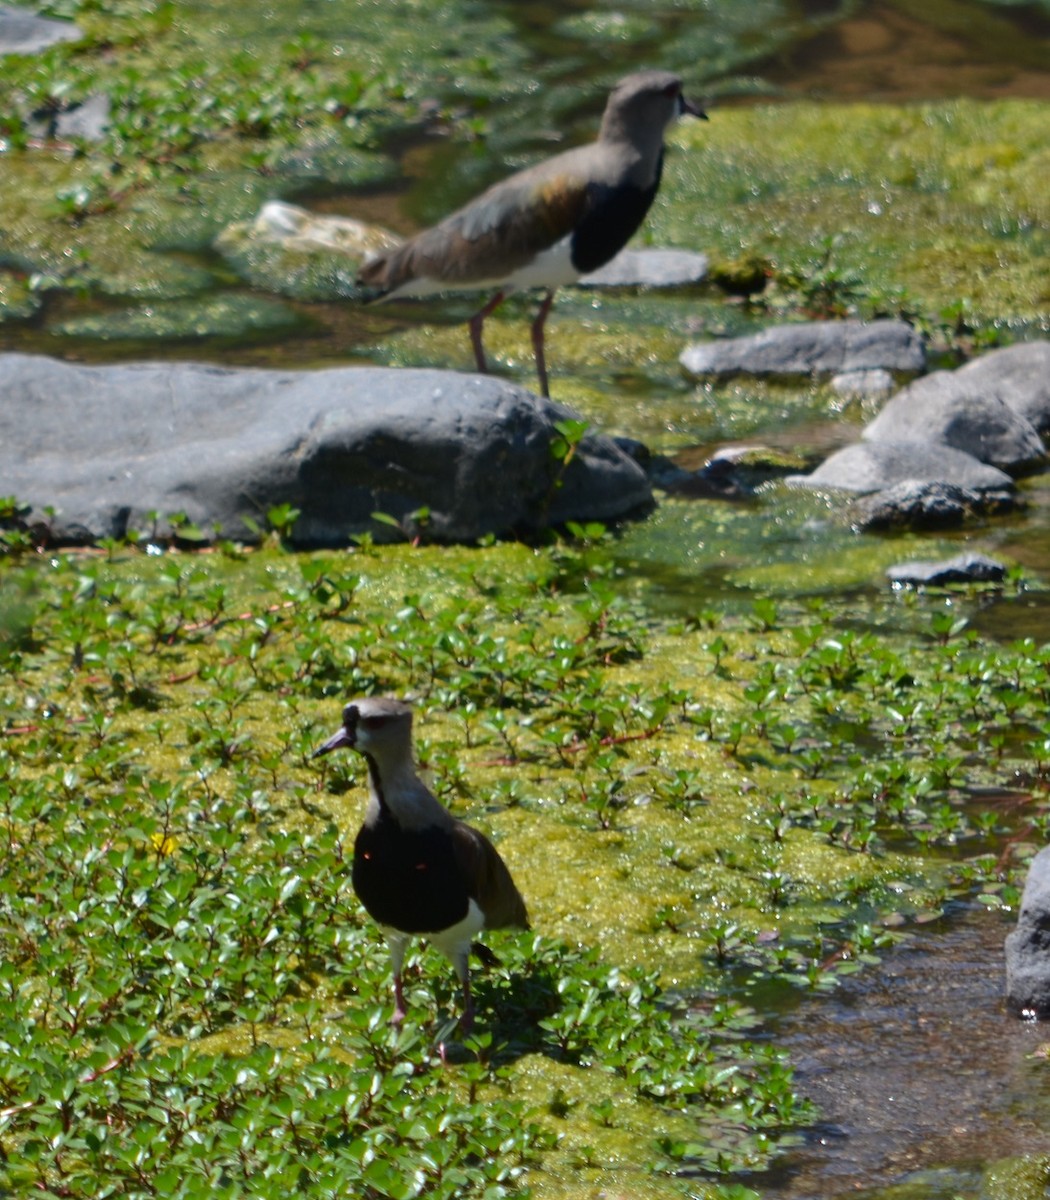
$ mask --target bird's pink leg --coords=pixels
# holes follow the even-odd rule
[[[404,996],[402,978],[399,971],[394,977],[395,1008],[392,1020],[393,1024],[398,1025],[403,1022],[407,1014],[407,1009]]]
[[[390,957],[394,988],[395,1006],[392,1023],[398,1025],[405,1019],[407,1012],[403,987],[403,965],[407,944],[407,938],[387,930],[387,940]]]
[[[460,1030],[463,1035],[469,1035],[473,1027],[475,1016],[475,1006],[468,976],[463,982],[463,1012],[459,1024]]]
[[[505,296],[504,292],[500,290],[479,310],[470,318],[469,327],[471,340],[475,355],[477,370],[481,373],[487,373],[487,366],[482,341],[482,329],[484,321],[502,302]]]
[[[532,341],[542,397],[549,398],[549,392],[548,379],[545,362],[544,330],[547,317],[552,305],[555,293],[551,288],[547,293],[540,305],[537,315],[532,325]]]

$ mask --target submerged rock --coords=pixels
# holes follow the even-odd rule
[[[847,319],[843,321],[822,321],[771,327],[749,336],[697,344],[686,348],[679,360],[686,373],[694,377],[748,375],[791,377],[844,373],[880,369],[903,374],[916,374],[925,368],[925,352],[921,336],[905,322],[894,320],[877,320],[869,323]]]
[[[182,362],[83,367],[33,355],[0,355],[0,472],[5,493],[32,507],[27,521],[47,523],[54,541],[123,537],[131,530],[168,532],[170,514],[182,514],[207,533],[252,541],[273,506],[290,505],[300,510],[292,538],[300,546],[345,546],[352,534],[369,532],[379,540],[420,532],[437,541],[472,541],[483,535],[534,530],[548,523],[616,519],[651,502],[651,490],[643,469],[607,437],[586,435],[564,473],[551,451],[556,422],[575,414],[497,378],[431,370],[352,368],[313,371],[235,370]],[[376,511],[394,518],[404,533],[372,520]]]
[[[659,471],[649,471],[656,485],[671,493],[692,498],[714,498],[737,499],[751,497],[772,481],[783,478],[803,465],[798,456],[763,445],[741,445],[720,447],[698,470],[688,471],[663,458]]]
[[[11,319],[28,319],[37,313],[43,304],[39,293],[31,290],[25,276],[0,268],[0,321]]]
[[[1050,1018],[1050,845],[1039,851],[1031,862],[1022,898],[1017,927],[1005,939],[1006,977],[1006,995],[1008,1006],[1019,1015]]]
[[[172,299],[118,311],[103,312],[69,319],[52,326],[54,335],[103,341],[130,339],[141,341],[181,341],[211,337],[243,338],[252,334],[284,332],[304,324],[304,319],[282,301],[240,293],[232,293],[201,299]]]
[[[80,102],[34,112],[27,122],[27,127],[32,136],[44,139],[80,139],[86,141],[100,141],[110,125],[111,105],[109,97],[103,94],[95,94]]]
[[[278,201],[266,202],[254,220],[231,224],[216,238],[215,247],[240,276],[257,287],[303,300],[319,300],[360,297],[365,293],[355,284],[358,271],[368,257],[398,244],[400,239],[390,231],[349,218],[316,214],[297,206]]]
[[[965,552],[949,559],[938,561],[913,561],[892,566],[887,571],[888,578],[894,585],[943,586],[954,583],[999,582],[1005,577],[1005,565],[984,555],[973,552]]]
[[[884,368],[845,371],[833,376],[829,382],[832,391],[846,399],[881,400],[888,398],[893,392],[895,384],[893,374]]]

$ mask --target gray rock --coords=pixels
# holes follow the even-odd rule
[[[0,56],[11,54],[27,55],[37,53],[59,42],[80,40],[83,36],[82,30],[71,22],[40,17],[23,9],[0,5]]]
[[[955,373],[957,378],[969,388],[989,390],[1027,420],[1042,434],[1050,432],[1050,341],[1036,341],[1016,345],[987,353],[962,367]]]
[[[743,374],[794,377],[879,369],[908,374],[921,372],[926,364],[922,338],[912,327],[901,321],[879,320],[869,323],[849,320],[805,323],[772,327],[750,336],[692,345],[683,352],[679,361],[686,372],[695,377]]]
[[[905,480],[886,489],[863,497],[855,502],[852,513],[855,526],[863,531],[905,527],[917,529],[940,528],[958,526],[977,514],[1006,512],[1018,506],[1014,492],[977,491],[941,481]]]
[[[834,453],[809,475],[788,477],[790,485],[839,490],[861,494],[879,492],[903,482],[944,482],[975,492],[1012,492],[1013,484],[1009,476],[997,468],[980,462],[971,455],[942,444],[919,442],[866,441],[849,445]]]
[[[624,248],[608,263],[598,270],[582,277],[576,285],[580,287],[664,287],[686,286],[699,283],[706,277],[709,264],[708,257],[702,253],[673,249],[636,249]]]
[[[1023,1016],[1050,1017],[1050,845],[1039,851],[1031,862],[1022,898],[1017,927],[1006,937],[1005,944],[1007,1003],[1012,1010]]]
[[[885,573],[894,585],[941,586],[953,583],[989,582],[1000,582],[1005,576],[1005,567],[1000,563],[979,553],[965,552],[946,560],[936,561],[912,561],[892,566]]]
[[[46,505],[59,510],[51,525],[56,540],[125,536],[128,529],[151,530],[153,516],[182,513],[207,532],[220,526],[223,536],[251,540],[250,519],[265,527],[267,510],[286,503],[301,510],[293,536],[299,546],[346,545],[351,534],[369,531],[379,540],[398,534],[370,519],[379,510],[412,527],[412,514],[427,507],[426,535],[441,541],[464,541],[571,520],[610,520],[650,503],[651,491],[643,470],[607,437],[585,436],[559,487],[556,461],[550,453],[554,422],[574,414],[494,377],[430,370],[351,368],[314,371],[234,370],[180,362],[81,367],[38,356],[0,355],[0,471],[4,492],[33,507],[28,521],[40,521]]]
[[[1027,419],[1011,407],[995,392],[961,371],[941,371],[914,381],[893,397],[862,433],[867,440],[889,442],[924,441],[944,444],[965,452],[982,461],[1009,471],[1019,471],[1045,462],[1046,450],[1037,431]]]

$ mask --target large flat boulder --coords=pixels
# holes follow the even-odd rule
[[[651,490],[642,468],[609,438],[588,433],[565,470],[551,450],[558,422],[575,414],[498,378],[434,370],[347,368],[313,371],[230,369],[186,363],[81,366],[35,355],[0,354],[0,491],[32,506],[34,519],[44,519],[46,505],[58,511],[50,523],[56,541],[122,537],[130,530],[165,530],[168,514],[182,513],[205,531],[251,541],[251,520],[265,527],[268,508],[287,503],[301,510],[292,538],[300,546],[344,546],[353,533],[398,536],[389,526],[372,521],[371,513],[383,511],[412,529],[412,514],[426,508],[426,536],[445,541],[471,541],[485,534],[523,532],[569,520],[611,520],[650,503]]]

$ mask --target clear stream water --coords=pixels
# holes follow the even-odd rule
[[[793,1056],[801,1089],[819,1105],[823,1119],[804,1147],[786,1156],[775,1175],[761,1182],[762,1194],[774,1200],[825,1200],[842,1196],[877,1196],[885,1185],[912,1185],[908,1200],[978,1196],[984,1167],[995,1160],[1025,1154],[1050,1154],[1050,1077],[1041,1048],[1050,1048],[1050,1025],[1020,1021],[1007,1013],[1003,1001],[1002,941],[1011,926],[1000,916],[975,905],[958,907],[932,926],[922,927],[878,966],[848,978],[831,997],[815,999],[772,1021],[777,1043]]]

